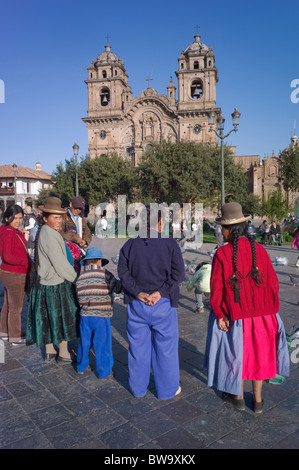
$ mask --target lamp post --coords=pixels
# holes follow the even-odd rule
[[[17,204],[17,177],[16,178],[17,165],[15,163],[11,166],[13,166],[14,176],[14,194],[15,204]]]
[[[237,127],[239,124],[239,120],[241,115],[236,107],[234,111],[231,115],[234,128],[224,136],[224,124],[225,120],[221,114],[217,119],[218,129],[219,133],[213,128],[216,118],[216,114],[213,109],[210,112],[208,118],[208,122],[210,126],[209,132],[214,131],[217,136],[221,142],[221,205],[225,204],[224,180],[224,139],[228,137],[233,131],[237,133]]]
[[[78,176],[78,164],[77,160],[79,149],[79,147],[76,141],[73,147],[72,146],[75,159],[75,165],[76,183],[76,196],[80,195],[79,194]]]

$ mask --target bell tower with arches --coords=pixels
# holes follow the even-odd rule
[[[201,42],[198,32],[194,37],[194,42],[188,46],[186,50],[182,50],[181,54],[178,59],[178,70],[175,72],[178,80],[178,91],[177,110],[180,121],[180,140],[192,140],[202,142],[214,141],[216,137],[214,133],[209,133],[208,118],[208,112],[213,108],[217,115],[221,111],[216,108],[216,85],[218,81],[217,69],[215,66],[215,59],[212,47],[208,47]]]

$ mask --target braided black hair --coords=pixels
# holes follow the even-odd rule
[[[241,280],[250,276],[254,280],[257,285],[262,285],[262,273],[258,269],[256,265],[256,249],[254,240],[250,237],[248,235],[247,229],[248,225],[246,221],[238,224],[229,225],[225,225],[224,227],[231,230],[232,235],[233,247],[233,264],[234,270],[233,275],[229,278],[230,284],[234,291],[235,302],[240,302],[240,297],[239,293]],[[237,259],[239,239],[241,236],[245,237],[250,242],[252,254],[252,268],[249,272],[245,277],[241,274],[237,267]]]

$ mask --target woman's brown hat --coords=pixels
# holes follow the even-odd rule
[[[249,220],[250,216],[244,216],[242,210],[242,208],[240,204],[236,202],[231,202],[223,205],[221,209],[222,216],[217,218],[216,218],[215,222],[218,224],[223,225],[231,225],[244,222],[248,220]]]
[[[44,205],[38,207],[43,212],[57,214],[64,214],[67,212],[65,208],[64,210],[61,206],[62,201],[59,198],[55,197],[48,197],[46,200]]]

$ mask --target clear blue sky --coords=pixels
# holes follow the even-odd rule
[[[59,163],[72,156],[72,146],[76,140],[80,147],[80,157],[88,152],[87,129],[81,118],[87,116],[87,68],[93,58],[104,51],[108,33],[112,51],[124,61],[133,95],[138,96],[147,85],[146,78],[152,76],[151,86],[164,95],[171,76],[176,85],[177,60],[182,50],[194,41],[197,24],[202,42],[213,47],[219,78],[217,89],[217,106],[221,107],[226,120],[225,131],[231,130],[231,113],[236,106],[241,113],[239,132],[231,134],[226,143],[237,146],[237,155],[275,154],[287,146],[294,131],[294,120],[299,135],[299,104],[291,102],[291,81],[299,78],[299,35],[298,30],[299,0],[222,0],[206,1],[150,0],[146,2],[117,0],[109,2],[94,0],[11,0],[2,3],[0,10],[0,79],[5,83],[5,103],[0,103],[0,164],[13,164],[34,168],[36,161],[40,162],[43,170],[51,173]]]

